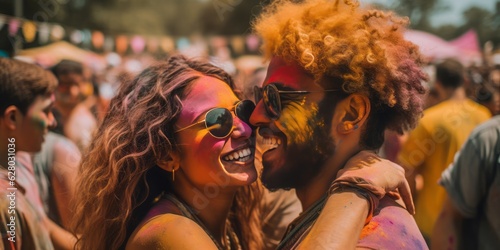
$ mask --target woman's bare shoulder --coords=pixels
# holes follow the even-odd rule
[[[129,250],[139,249],[137,250],[152,249],[194,249],[198,248],[205,249],[216,249],[215,245],[208,235],[200,226],[190,219],[178,214],[167,213],[155,216],[143,223],[137,228],[128,241],[126,249]]]

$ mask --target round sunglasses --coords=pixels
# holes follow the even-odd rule
[[[254,93],[255,103],[259,103],[260,100],[263,100],[266,111],[271,119],[276,120],[281,116],[282,108],[281,98],[280,95],[283,94],[307,94],[315,92],[329,92],[338,91],[337,89],[325,90],[311,91],[299,90],[295,91],[289,90],[278,90],[275,84],[270,84],[261,88],[257,86],[254,87]]]
[[[220,139],[225,138],[231,134],[234,128],[233,125],[233,116],[230,110],[225,108],[213,108],[208,111],[205,115],[205,119],[201,121],[192,124],[177,130],[173,133],[177,133],[182,131],[193,127],[197,125],[204,124],[206,128],[213,137]],[[252,113],[255,108],[255,104],[249,100],[244,100],[237,103],[234,107],[234,112],[238,118],[249,125],[250,125],[249,119]]]

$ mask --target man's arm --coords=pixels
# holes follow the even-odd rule
[[[357,244],[363,227],[369,211],[369,206],[367,200],[352,192],[333,193],[328,199],[320,215],[309,233],[301,243],[298,249],[354,249]]]
[[[431,239],[431,249],[443,249],[456,250],[460,244],[459,240],[461,240],[459,236],[462,229],[462,223],[464,218],[458,210],[454,206],[449,198],[450,197],[446,197],[442,210],[435,224]]]
[[[372,152],[366,151],[362,151],[350,159],[342,170],[338,172],[338,177],[334,183],[340,180],[343,184],[349,182],[348,187],[336,189],[331,194],[326,202],[325,206],[309,233],[299,245],[299,249],[354,249],[358,243],[359,237],[368,217],[372,215],[379,201],[385,194],[398,189],[403,201],[398,200],[406,205],[407,210],[412,214],[414,213],[414,206],[412,201],[408,184],[405,179],[404,171],[402,167],[387,160],[382,159]],[[361,193],[368,192],[373,194],[372,198],[368,199]],[[390,197],[396,197],[392,193]]]

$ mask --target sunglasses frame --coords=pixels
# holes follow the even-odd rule
[[[268,115],[272,120],[278,120],[281,115],[282,111],[281,94],[307,94],[317,92],[332,92],[339,91],[338,89],[320,90],[315,91],[299,90],[279,90],[275,84],[276,83],[271,83],[263,87],[254,86],[254,97],[256,104],[262,100],[264,103],[265,108]],[[274,111],[270,109],[271,103],[268,99],[269,99],[269,94],[264,95],[264,93],[270,91],[266,89],[272,89],[277,92],[277,105],[278,110]]]
[[[246,123],[250,126],[252,127],[249,123],[248,119],[239,116],[237,112],[238,106],[246,104],[247,105],[251,103],[253,105],[253,109],[255,109],[255,104],[250,100],[241,100],[235,104],[231,110],[230,110],[226,108],[221,108],[219,107],[213,108],[207,111],[204,116],[204,119],[198,122],[196,122],[187,126],[174,131],[174,133],[177,133],[188,129],[193,127],[204,123],[205,127],[205,129],[207,129],[211,136],[218,139],[222,139],[227,137],[231,134],[234,129],[234,118],[232,114],[231,114],[233,109],[234,110],[235,116],[242,121]],[[212,129],[217,125],[221,126],[219,125],[221,124],[215,124],[209,127],[207,123],[206,124],[207,119],[207,115],[214,110],[218,110],[216,109],[221,109],[227,111],[231,116],[231,128],[227,133],[226,135],[222,136],[217,136],[212,133]]]

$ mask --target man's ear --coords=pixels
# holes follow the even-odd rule
[[[362,127],[366,121],[370,113],[370,101],[368,97],[364,95],[358,94],[352,94],[342,101],[342,107],[341,105],[343,117],[341,117],[341,121],[337,127],[339,133],[343,134],[347,134]]]
[[[19,126],[22,121],[23,115],[21,111],[16,106],[12,105],[6,108],[3,114],[3,119],[6,126],[7,127],[11,130],[15,130]]]
[[[171,172],[176,171],[179,169],[180,165],[180,157],[178,152],[171,151],[173,152],[170,152],[166,159],[160,160],[157,161],[157,165],[161,168],[168,172]]]

